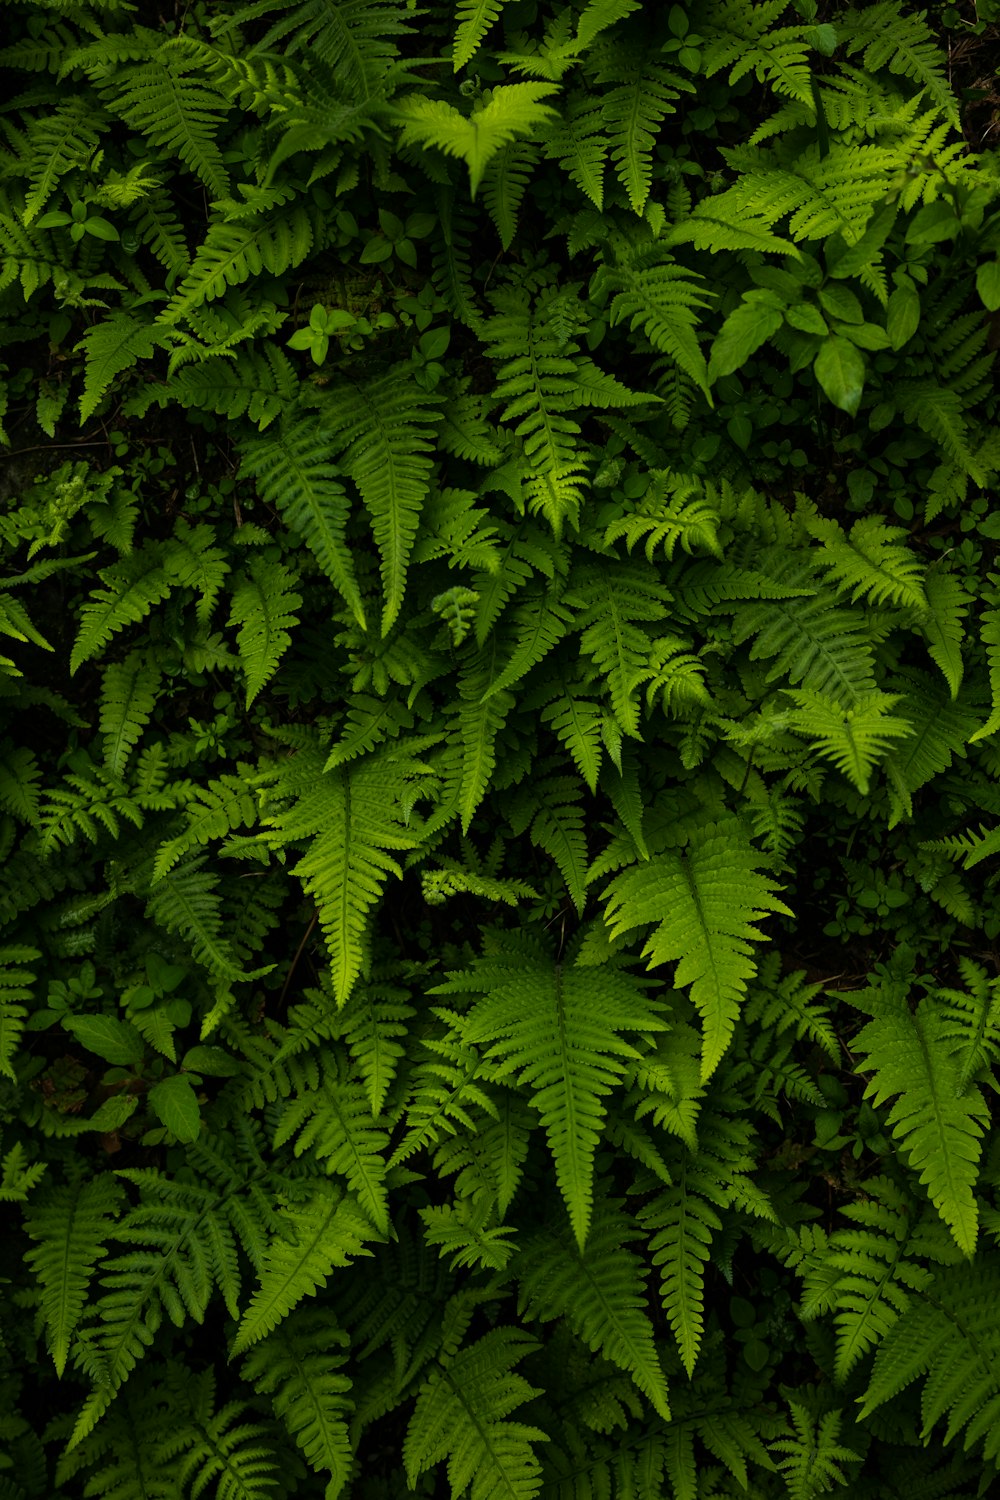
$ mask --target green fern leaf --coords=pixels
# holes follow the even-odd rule
[[[325,1493],[326,1500],[335,1500],[349,1479],[353,1452],[347,1420],[353,1404],[350,1397],[351,1379],[340,1372],[348,1361],[341,1351],[349,1340],[330,1313],[313,1308],[293,1313],[251,1351],[241,1366],[242,1376],[260,1392],[271,1396],[275,1414],[300,1448],[314,1471],[331,1475]]]
[[[103,747],[105,764],[113,776],[121,776],[131,754],[156,708],[161,675],[154,663],[144,660],[141,652],[133,652],[120,663],[109,664],[103,673],[101,693],[100,730],[105,739]]]
[[[796,595],[735,604],[734,638],[738,643],[756,635],[750,658],[775,658],[768,675],[769,682],[782,675],[805,688],[852,707],[860,695],[875,691],[874,666],[870,639],[861,613],[839,604],[814,582],[810,563],[776,549],[757,553],[754,561],[772,582],[796,589]]]
[[[214,198],[223,198],[230,191],[220,143],[221,127],[229,102],[197,76],[200,66],[198,59],[185,55],[179,40],[162,44],[148,61],[122,70],[108,68],[111,80],[103,92],[111,108],[155,147],[177,158],[200,179]],[[105,69],[97,69],[98,79]]]
[[[246,415],[262,432],[289,409],[297,392],[297,380],[290,362],[282,350],[267,341],[261,341],[259,347],[240,350],[234,359],[219,357],[203,359],[196,367],[177,370],[170,382],[170,396],[182,405],[197,410],[206,410],[234,421]],[[251,449],[249,443],[244,451],[249,455]]]
[[[854,1046],[861,1055],[863,1070],[872,1073],[865,1092],[878,1105],[896,1098],[887,1118],[894,1135],[960,1249],[970,1256],[975,1249],[978,1230],[978,1208],[975,1194],[982,1135],[990,1113],[978,1086],[958,1094],[959,1066],[941,1009],[932,996],[926,996],[912,1012],[907,1004],[905,983],[884,981],[852,998],[854,1004],[874,1017],[854,1039]]]
[[[190,266],[190,256],[183,229],[176,213],[173,200],[166,188],[151,192],[136,205],[132,219],[135,233],[167,273],[167,286],[172,287],[177,278],[185,276]]]
[[[42,773],[34,754],[24,746],[13,746],[9,740],[1,740],[0,745],[0,807],[11,813],[20,820],[33,825],[37,819],[41,777]]]
[[[585,810],[581,803],[581,789],[578,782],[568,777],[550,777],[532,787],[530,801],[539,808],[532,820],[529,835],[533,844],[547,853],[557,866],[578,914],[582,913],[586,900],[588,855],[585,828]]]
[[[149,897],[146,910],[149,917],[168,931],[177,932],[187,939],[192,956],[213,974],[226,983],[258,977],[270,971],[271,965],[255,973],[242,971],[225,933],[227,926],[218,889],[218,877],[205,868],[208,859],[202,855],[187,860],[161,877]]]
[[[166,598],[174,585],[165,567],[163,550],[154,544],[147,544],[99,575],[105,587],[95,593],[81,611],[80,629],[70,657],[70,671],[73,675],[83,663],[99,653],[114,633],[128,625],[141,622],[153,606]]]
[[[542,722],[549,724],[569,753],[592,795],[596,791],[603,753],[602,731],[604,712],[600,705],[574,694],[556,698],[541,711]]]
[[[557,91],[557,86],[549,83],[517,83],[494,86],[488,101],[467,117],[446,101],[413,94],[395,106],[395,116],[401,127],[401,144],[431,147],[464,160],[469,170],[471,193],[474,199],[490,159],[518,137],[537,132],[536,128],[554,116],[554,108],[541,102]]]
[[[994,1261],[966,1267],[949,1267],[939,1272],[930,1286],[900,1317],[880,1344],[859,1416],[862,1421],[918,1378],[926,1377],[921,1406],[921,1439],[926,1443],[934,1426],[947,1415],[946,1442],[965,1430],[964,1447],[982,1443],[986,1460],[995,1466],[1000,1450],[1000,1324],[996,1315],[1000,1304],[1000,1278]]]
[[[390,1232],[385,1182],[385,1152],[389,1142],[389,1136],[372,1118],[363,1086],[339,1075],[334,1066],[325,1070],[320,1088],[299,1095],[286,1103],[275,1134],[274,1143],[276,1149],[297,1135],[294,1149],[297,1157],[308,1150],[323,1163],[325,1171],[345,1175],[357,1200],[381,1235]]]
[[[505,251],[509,250],[516,233],[519,210],[532,173],[540,154],[538,146],[531,142],[517,141],[505,146],[491,161],[484,177],[484,200]]]
[[[596,77],[598,83],[615,85],[601,95],[601,108],[613,163],[635,214],[643,214],[652,184],[652,152],[666,116],[675,112],[675,102],[681,93],[694,91],[691,81],[659,64],[650,69],[647,55],[621,46],[610,46],[601,55]]]
[[[788,726],[793,732],[811,739],[818,753],[831,760],[864,796],[868,793],[871,772],[875,764],[891,747],[894,739],[909,737],[914,731],[909,719],[890,715],[889,710],[900,701],[900,695],[877,692],[859,696],[853,707],[847,708],[817,692],[800,689],[784,689],[785,694],[796,704],[796,710],[789,718]]]
[[[25,1227],[34,1244],[25,1257],[41,1289],[41,1304],[49,1346],[58,1376],[63,1376],[72,1338],[84,1310],[91,1276],[106,1254],[105,1244],[121,1204],[122,1190],[115,1178],[106,1173],[62,1187],[49,1189],[34,1199],[26,1213]]]
[[[824,1252],[805,1266],[802,1313],[809,1320],[833,1306],[837,1331],[836,1378],[841,1383],[870,1348],[878,1345],[911,1302],[913,1293],[923,1291],[932,1279],[932,1271],[915,1257],[927,1248],[928,1235],[921,1233],[912,1202],[889,1177],[880,1176],[866,1182],[867,1198],[845,1205],[841,1211],[856,1227],[835,1229]]]
[[[426,771],[420,762],[395,752],[370,755],[350,765],[324,772],[325,745],[313,744],[302,749],[276,775],[295,799],[287,810],[265,820],[277,830],[273,836],[276,847],[284,849],[290,841],[307,838],[312,842],[293,870],[316,903],[331,962],[334,993],[338,1006],[345,1003],[361,971],[368,912],[378,899],[388,874],[401,875],[400,867],[387,851],[412,849],[419,842],[408,801]]]
[[[496,740],[515,702],[514,694],[501,691],[488,698],[483,697],[483,675],[461,684],[461,700],[457,717],[457,735],[461,748],[461,775],[458,800],[463,832],[467,834],[476,810],[488,790],[496,763]]]
[[[791,913],[776,897],[777,883],[758,872],[765,860],[750,844],[739,822],[732,820],[704,828],[685,852],[667,851],[613,879],[608,889],[605,916],[613,939],[638,927],[656,924],[642,951],[650,968],[665,962],[676,962],[675,983],[691,986],[691,996],[703,1023],[702,1079],[707,1081],[728,1048],[748,980],[757,972],[751,944],[763,938],[754,924],[770,912]]]
[[[291,640],[289,630],[299,622],[296,611],[302,604],[301,596],[293,588],[294,576],[283,564],[254,558],[250,561],[247,574],[233,592],[229,625],[240,625],[237,640],[246,680],[246,704],[248,708],[274,674]]]
[[[31,1000],[36,976],[33,971],[21,966],[33,963],[42,956],[37,949],[26,946],[6,946],[0,949],[0,1073],[15,1081],[16,1077],[14,1062],[28,1012],[24,1002]]]
[[[452,50],[453,69],[456,73],[466,66],[479,48],[487,33],[497,20],[506,0],[458,0],[455,17],[458,23]]]
[[[308,1201],[291,1205],[281,1216],[281,1233],[275,1235],[260,1271],[260,1282],[241,1320],[230,1353],[237,1355],[273,1332],[303,1299],[325,1286],[334,1267],[348,1265],[356,1256],[372,1254],[364,1245],[374,1237],[370,1221],[353,1200],[330,1182],[316,1181]]]
[[[154,327],[139,322],[126,312],[119,311],[90,328],[84,335],[77,347],[84,350],[86,363],[83,392],[80,399],[80,420],[82,425],[90,419],[117,376],[140,360],[150,358],[155,348],[164,346],[164,334]]]
[[[603,113],[599,101],[593,98],[575,99],[570,97],[563,117],[543,130],[546,156],[557,161],[575,185],[599,211],[603,209],[604,195],[604,170],[608,144]]]
[[[248,1171],[263,1170],[258,1157],[252,1167],[235,1151],[236,1141],[230,1136],[225,1160],[215,1153],[188,1146],[193,1162],[211,1167],[205,1180],[176,1182],[151,1169],[126,1169],[117,1174],[140,1189],[140,1201],[112,1233],[116,1241],[130,1248],[106,1262],[100,1282],[105,1290],[79,1334],[83,1361],[96,1386],[82,1408],[69,1443],[70,1451],[86,1438],[155,1338],[165,1313],[178,1328],[188,1321],[202,1322],[214,1287],[220,1289],[231,1317],[236,1317],[240,1283],[239,1243],[256,1263],[256,1242],[263,1238],[259,1189],[248,1178]]]
[[[847,538],[836,521],[818,517],[807,518],[807,530],[823,544],[817,559],[845,591],[851,590],[851,602],[856,603],[863,597],[876,607],[889,603],[902,607],[924,611],[929,607],[924,584],[924,568],[914,553],[901,542],[908,534],[904,528],[887,525],[880,516],[868,516],[854,523]]]
[[[651,1233],[649,1248],[653,1263],[661,1268],[661,1296],[682,1361],[689,1377],[693,1374],[704,1332],[704,1279],[713,1239],[722,1229],[722,1221],[711,1200],[696,1190],[702,1183],[702,1174],[689,1171],[686,1166],[679,1171],[675,1168],[675,1185],[663,1192],[639,1214],[640,1221]]]
[[[626,1370],[663,1420],[670,1421],[667,1385],[657,1353],[653,1327],[647,1315],[643,1268],[640,1258],[626,1248],[629,1241],[644,1237],[620,1211],[621,1203],[603,1198],[596,1203],[586,1246],[581,1250],[571,1237],[547,1234],[534,1236],[524,1245],[512,1270],[519,1280],[519,1315],[548,1320],[563,1316],[589,1348]]]
[[[171,871],[182,857],[191,851],[212,841],[223,839],[238,829],[255,827],[258,819],[258,806],[244,779],[238,775],[225,774],[191,790],[190,800],[186,800],[185,809],[188,825],[182,834],[162,844],[158,850],[151,879],[154,885]]]
[[[833,1409],[819,1418],[802,1404],[789,1398],[788,1405],[794,1428],[794,1436],[770,1441],[771,1452],[785,1454],[776,1462],[785,1480],[791,1500],[812,1500],[817,1493],[846,1482],[838,1463],[861,1463],[862,1455],[838,1442],[843,1418],[839,1411]]]
[[[181,585],[198,593],[200,597],[195,608],[196,620],[206,625],[211,617],[217,597],[230,570],[225,552],[214,544],[216,532],[207,524],[192,526],[183,518],[175,523],[174,533],[165,556],[166,566]]]
[[[323,427],[340,455],[340,467],[352,478],[369,513],[379,555],[384,597],[381,635],[386,636],[402,608],[409,559],[430,480],[432,443],[423,429],[440,421],[436,399],[425,394],[413,383],[406,366],[397,367],[362,388],[345,386],[337,389],[323,406]]]
[[[886,68],[894,75],[908,78],[931,99],[950,121],[957,124],[957,104],[946,65],[946,58],[923,13],[904,13],[894,0],[880,0],[876,3],[845,13],[843,27],[837,27],[849,56],[861,52],[864,69],[870,76]]]
[[[992,608],[985,610],[981,618],[980,631],[980,639],[984,647],[988,665],[990,689],[992,704],[986,723],[979,727],[971,737],[971,742],[977,742],[995,733],[1000,726],[1000,611]]]
[[[30,165],[30,186],[25,197],[23,221],[26,226],[31,225],[56,189],[61,178],[89,162],[108,121],[91,96],[85,94],[58,103],[38,115],[30,130],[26,150],[26,163]]]
[[[752,6],[742,4],[740,0],[712,0],[703,19],[707,40],[705,70],[708,77],[725,68],[730,69],[728,80],[730,87],[751,70],[761,80],[766,80],[776,92],[808,104],[812,103],[811,72],[809,56],[813,40],[806,25],[774,26],[787,8],[774,0],[766,0]]]
[[[615,720],[624,735],[638,736],[641,706],[637,691],[651,676],[652,638],[642,626],[663,619],[667,613],[666,605],[669,595],[656,577],[643,570],[622,565],[616,568],[585,568],[573,581],[564,602],[580,611],[576,618],[581,652],[591,658],[607,685]]]
[[[238,286],[264,271],[277,277],[300,263],[308,254],[313,245],[313,226],[304,208],[297,204],[288,212],[275,211],[271,215],[243,222],[229,223],[222,219],[214,219],[183,281],[157,320],[160,324],[173,325],[204,303],[224,296],[228,287]]]
[[[557,1181],[579,1246],[585,1243],[591,1219],[593,1164],[605,1117],[604,1099],[621,1080],[628,1062],[640,1054],[619,1035],[622,1031],[662,1029],[655,1005],[643,997],[639,980],[610,965],[597,969],[564,968],[529,950],[522,954],[513,950],[502,960],[482,959],[473,969],[438,987],[434,993],[486,992],[460,1024],[466,1042],[487,1047],[487,1057],[496,1061],[500,1080],[513,1075],[530,1090],[533,1107],[540,1113],[555,1163]]]
[[[473,1344],[459,1349],[446,1363],[435,1366],[421,1387],[403,1446],[403,1458],[410,1489],[414,1488],[421,1472],[447,1459],[452,1500],[458,1500],[471,1486],[471,1500],[532,1500],[542,1486],[541,1468],[531,1443],[546,1440],[546,1434],[535,1427],[508,1420],[511,1412],[538,1393],[513,1367],[537,1348],[536,1341],[519,1329],[500,1327],[491,1330]]]
[[[341,594],[361,628],[366,629],[366,618],[345,533],[350,505],[336,466],[329,460],[329,440],[323,432],[317,433],[315,419],[304,417],[283,427],[271,437],[250,440],[242,445],[242,470],[256,479],[261,498],[281,512],[288,526],[304,540],[323,571]]]
[[[217,1500],[271,1500],[271,1493],[278,1484],[278,1456],[267,1441],[272,1434],[264,1424],[240,1420],[252,1409],[245,1403],[235,1399],[215,1412],[215,1373],[210,1368],[193,1380],[189,1368],[183,1367],[178,1372],[182,1388],[173,1393],[172,1410],[180,1420],[178,1437],[174,1440],[176,1484],[191,1495],[200,1495],[217,1476]],[[184,1422],[185,1412],[190,1412],[191,1420]]]
[[[963,621],[972,598],[953,574],[937,569],[930,569],[927,574],[925,584],[928,610],[918,624],[928,644],[929,654],[944,675],[953,699],[957,698],[963,677],[962,643],[964,638]]]
[[[975,730],[978,716],[974,709],[961,701],[953,701],[942,683],[910,669],[893,680],[892,686],[903,689],[896,712],[910,723],[913,733],[891,749],[883,764],[889,783],[892,808],[889,827],[893,827],[903,818],[912,816],[912,795],[952,764],[954,756],[966,759],[968,743],[976,739]]]

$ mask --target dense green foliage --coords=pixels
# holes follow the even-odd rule
[[[993,1123],[1000,1045],[1000,517],[995,351],[1000,306],[999,7],[953,4],[929,20],[903,0],[694,0],[663,6],[631,0],[193,0],[170,14],[125,0],[6,0],[0,54],[0,634],[0,1196],[7,1205],[0,1388],[0,1500],[336,1499],[805,1500],[840,1487],[859,1500],[962,1500],[1000,1488],[1000,1135]]]

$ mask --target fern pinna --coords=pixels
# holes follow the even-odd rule
[[[0,53],[0,439],[0,1197],[8,1206],[0,1500],[55,1496],[509,1500],[807,1500],[840,1489],[866,1500],[992,1494],[998,1467],[997,879],[1000,694],[995,318],[1000,306],[1000,197],[984,88],[1000,19],[989,4],[922,15],[909,1],[459,0],[208,1],[167,16],[113,0],[9,1]]]

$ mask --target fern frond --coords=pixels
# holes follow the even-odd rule
[[[330,1476],[325,1493],[327,1500],[336,1500],[348,1479],[352,1460],[352,1447],[347,1420],[353,1406],[350,1377],[341,1372],[348,1361],[343,1350],[349,1339],[329,1311],[312,1308],[295,1312],[281,1322],[276,1329],[252,1349],[241,1366],[242,1376],[260,1392],[270,1396],[276,1416],[299,1446],[313,1470]]]
[[[808,104],[812,104],[811,71],[808,59],[812,44],[809,27],[805,25],[775,26],[787,8],[772,0],[750,6],[738,0],[713,0],[698,23],[704,26],[707,42],[704,63],[707,77],[727,67],[730,87],[752,70],[759,80],[768,82],[775,92]]]
[[[612,160],[634,213],[641,215],[645,209],[652,183],[652,152],[666,116],[675,113],[675,102],[682,92],[692,92],[694,87],[691,81],[660,63],[650,69],[648,57],[641,51],[621,44],[598,48],[596,83],[613,85],[601,93],[601,110]]]
[[[229,223],[220,218],[215,219],[179,287],[156,321],[163,325],[174,325],[202,304],[221,298],[229,286],[238,286],[264,271],[277,277],[300,263],[307,256],[313,245],[313,225],[305,209],[299,203],[289,211],[280,211],[244,222]]]
[[[615,569],[586,567],[572,581],[565,602],[579,611],[575,623],[580,632],[580,651],[591,658],[607,686],[614,717],[623,735],[638,736],[641,707],[637,691],[653,673],[651,659],[653,640],[643,626],[665,618],[668,595],[662,584],[645,570],[620,564]]]
[[[434,993],[470,992],[483,994],[460,1024],[465,1042],[487,1047],[486,1057],[496,1063],[498,1081],[514,1075],[530,1090],[532,1103],[541,1116],[555,1163],[557,1180],[578,1245],[585,1244],[591,1219],[593,1164],[605,1117],[604,1097],[620,1082],[628,1062],[640,1055],[619,1033],[662,1029],[655,1005],[643,996],[641,982],[610,964],[598,970],[556,966],[539,953],[513,951],[503,959],[481,959],[473,969],[440,985]]]
[[[244,779],[240,775],[225,774],[201,786],[192,787],[190,798],[185,801],[185,814],[189,823],[183,833],[160,845],[153,868],[152,881],[154,885],[172,870],[184,855],[215,840],[220,840],[238,829],[255,827],[258,819],[258,806]]]
[[[133,129],[145,137],[153,146],[176,158],[202,181],[214,198],[222,198],[230,191],[220,143],[221,127],[228,109],[227,99],[205,83],[200,61],[186,54],[178,39],[161,44],[149,60],[130,67],[92,69],[99,84],[107,73],[108,81],[101,90],[110,108]]]
[[[747,982],[757,972],[751,944],[763,937],[754,924],[771,912],[791,913],[776,896],[777,883],[759,872],[765,860],[750,844],[736,819],[705,827],[685,852],[667,851],[617,876],[609,885],[604,915],[613,939],[638,927],[656,924],[642,951],[650,967],[676,961],[675,984],[691,986],[691,997],[703,1022],[702,1077],[707,1080],[720,1062],[729,1044]]]
[[[549,724],[569,753],[573,761],[592,794],[596,791],[604,748],[602,732],[605,715],[601,705],[573,694],[556,698],[543,709],[541,715],[542,722]]]
[[[165,270],[168,287],[172,287],[177,278],[185,276],[190,266],[190,256],[183,228],[176,212],[173,198],[165,188],[158,188],[148,193],[135,207],[131,220],[136,235]]]
[[[471,194],[474,199],[490,160],[501,150],[519,137],[533,134],[537,137],[538,128],[554,115],[553,107],[541,102],[557,91],[557,86],[549,83],[500,84],[493,88],[488,102],[480,105],[468,118],[447,101],[412,94],[394,106],[394,115],[401,127],[400,144],[435,148],[448,155],[461,158],[469,168]]]
[[[519,141],[505,146],[491,161],[484,177],[484,201],[497,230],[504,250],[508,250],[515,237],[520,207],[534,168],[541,154],[536,143]]]
[[[246,703],[248,708],[271,679],[291,641],[289,630],[298,624],[297,610],[302,604],[301,596],[294,589],[295,576],[283,564],[254,558],[249,562],[247,573],[233,591],[229,624],[239,626],[237,642],[246,680]]]
[[[947,1416],[946,1443],[964,1431],[964,1447],[982,1443],[985,1458],[994,1465],[1000,1453],[1000,1294],[1000,1281],[995,1263],[977,1263],[968,1267],[949,1267],[937,1274],[925,1293],[902,1314],[880,1344],[859,1416],[862,1421],[918,1378],[926,1377],[921,1404],[922,1440],[926,1442],[937,1423]]]
[[[213,1169],[198,1180],[183,1182],[167,1179],[153,1169],[128,1169],[118,1174],[140,1190],[140,1200],[113,1232],[114,1241],[131,1248],[106,1262],[101,1280],[103,1292],[80,1336],[86,1368],[96,1379],[96,1387],[82,1409],[69,1444],[71,1450],[87,1436],[154,1339],[164,1314],[178,1327],[203,1320],[213,1289],[220,1290],[231,1316],[236,1317],[240,1283],[239,1243],[249,1252],[261,1231],[255,1220],[260,1211],[257,1189],[248,1176],[248,1165],[230,1152],[230,1159],[224,1166],[217,1157],[208,1157]]]
[[[356,1256],[372,1254],[364,1246],[374,1237],[371,1223],[352,1198],[329,1181],[316,1180],[308,1200],[291,1204],[280,1216],[280,1233],[276,1234],[262,1264],[259,1283],[240,1322],[230,1353],[237,1355],[273,1332],[300,1302],[325,1286],[333,1267],[348,1265]]]
[[[878,1345],[911,1302],[913,1293],[923,1291],[932,1279],[932,1271],[916,1257],[925,1250],[915,1205],[890,1177],[880,1176],[866,1182],[866,1197],[843,1207],[841,1213],[857,1227],[835,1229],[823,1253],[807,1264],[804,1278],[802,1315],[808,1320],[833,1307],[837,1330],[836,1379],[841,1382],[870,1348]]]
[[[276,1130],[274,1144],[276,1149],[297,1135],[294,1149],[297,1157],[307,1150],[324,1163],[325,1171],[345,1175],[356,1198],[380,1234],[388,1234],[389,1221],[385,1181],[385,1153],[390,1139],[378,1122],[373,1119],[363,1086],[343,1076],[334,1065],[325,1069],[319,1089],[312,1089],[287,1101]]]
[[[252,1409],[240,1400],[231,1401],[215,1411],[215,1374],[211,1368],[193,1380],[187,1366],[177,1371],[181,1388],[174,1393],[181,1418],[180,1429],[175,1445],[180,1451],[176,1459],[177,1483],[193,1495],[201,1495],[212,1480],[217,1480],[216,1500],[271,1500],[271,1493],[278,1485],[278,1456],[267,1441],[272,1432],[264,1424],[242,1420]],[[185,1409],[191,1414],[188,1423],[183,1420]]]
[[[56,189],[60,179],[68,173],[89,163],[108,121],[91,96],[85,94],[62,102],[36,116],[28,133],[26,163],[30,171],[30,183],[25,197],[23,221],[26,226],[31,225]]]
[[[163,875],[150,893],[146,910],[150,919],[167,930],[181,934],[189,943],[192,957],[225,983],[251,978],[251,973],[242,971],[225,933],[227,926],[218,889],[218,877],[206,868],[207,856],[191,857]],[[257,977],[272,967],[257,971]]]
[[[425,429],[441,421],[437,401],[420,390],[411,380],[406,366],[397,367],[363,387],[342,386],[332,393],[323,409],[323,426],[330,442],[340,454],[340,467],[352,478],[369,513],[379,555],[384,597],[381,633],[386,636],[402,608],[408,564],[430,478],[432,442]]]
[[[36,824],[40,790],[41,770],[33,753],[24,746],[15,746],[7,739],[0,741],[0,807],[27,824]]]
[[[172,377],[169,386],[170,397],[188,408],[210,411],[234,421],[246,415],[262,432],[289,409],[297,391],[297,381],[289,360],[282,350],[267,341],[261,341],[259,347],[240,350],[234,359],[218,357],[204,359],[195,367],[178,370]]]
[[[959,1062],[950,1043],[945,1015],[933,995],[927,995],[912,1012],[906,1002],[906,988],[900,981],[885,981],[852,997],[852,1002],[873,1017],[852,1044],[863,1057],[862,1068],[872,1074],[865,1091],[876,1105],[895,1099],[886,1121],[960,1249],[970,1256],[975,1248],[978,1230],[978,1208],[975,1194],[982,1137],[989,1110],[977,1085],[959,1094]]]
[[[586,900],[588,853],[585,826],[585,810],[582,804],[582,789],[574,778],[553,776],[540,781],[529,787],[514,806],[512,820],[521,821],[524,809],[534,812],[528,833],[532,843],[549,855],[559,870],[570,898],[578,913],[582,913]]]
[[[582,1250],[570,1236],[548,1233],[533,1237],[523,1245],[513,1269],[519,1280],[519,1315],[546,1321],[563,1316],[587,1346],[627,1371],[663,1421],[670,1421],[667,1385],[657,1353],[653,1327],[647,1315],[642,1260],[625,1247],[643,1235],[622,1212],[620,1202],[602,1197],[596,1203],[586,1245]]]
[[[412,36],[413,20],[398,8],[397,0],[303,0],[289,7],[284,0],[254,0],[232,14],[213,18],[211,26],[214,35],[224,37],[251,21],[277,13],[277,17],[255,47],[263,55],[276,54],[300,61],[315,55],[352,101],[384,98],[387,94],[398,49],[395,39]]]
[[[34,1245],[24,1255],[41,1290],[41,1306],[46,1326],[48,1345],[58,1376],[63,1376],[71,1341],[86,1304],[87,1292],[94,1270],[106,1254],[106,1243],[121,1204],[122,1190],[116,1179],[106,1173],[62,1187],[50,1188],[36,1197],[26,1212],[25,1227]]]
[[[62,784],[49,787],[39,811],[38,824],[41,834],[39,847],[43,855],[51,855],[61,845],[68,847],[82,834],[95,844],[100,839],[102,828],[117,839],[120,829],[119,819],[124,817],[139,829],[143,823],[143,813],[123,781],[102,768],[95,767],[91,775],[66,772]]]
[[[164,566],[164,551],[159,545],[149,543],[99,574],[104,587],[94,593],[81,610],[80,628],[70,656],[70,671],[73,675],[82,664],[99,653],[114,634],[128,625],[142,622],[154,605],[166,598],[175,584]]]
[[[953,701],[942,683],[910,669],[895,679],[891,685],[902,690],[896,713],[910,723],[913,732],[886,755],[883,764],[890,786],[892,809],[889,826],[894,827],[901,818],[912,816],[912,795],[936,776],[950,767],[956,754],[961,760],[966,759],[968,744],[976,739],[975,730],[978,716],[974,709],[962,701]]]
[[[599,211],[603,209],[604,195],[604,172],[608,143],[599,97],[569,97],[566,109],[559,120],[551,123],[541,131],[547,158],[555,160],[574,184]]]
[[[504,1270],[516,1248],[510,1239],[518,1233],[515,1228],[489,1222],[495,1217],[493,1199],[488,1194],[458,1199],[455,1203],[425,1208],[419,1210],[426,1242],[436,1247],[441,1256],[450,1255],[449,1269],[481,1267],[497,1271]]]
[[[782,675],[811,692],[819,693],[850,708],[863,695],[875,691],[874,664],[869,636],[860,613],[836,602],[833,595],[825,592],[812,580],[810,563],[775,551],[754,559],[771,580],[797,589],[795,595],[738,604],[734,612],[734,639],[740,643],[755,635],[751,660],[775,658],[767,674],[769,682]]]
[[[458,72],[467,65],[480,47],[487,33],[497,20],[506,0],[458,0],[455,16],[457,24],[452,51],[452,63],[454,72]]]
[[[837,521],[816,516],[807,518],[807,530],[823,544],[817,560],[836,580],[845,593],[849,590],[852,605],[864,598],[877,607],[888,603],[924,612],[928,607],[923,578],[924,569],[915,554],[900,542],[908,535],[904,528],[887,525],[880,516],[867,516],[854,523],[847,538]]]
[[[17,1079],[14,1062],[28,1012],[24,1002],[31,1000],[36,976],[32,970],[22,966],[32,964],[42,956],[36,948],[21,945],[0,947],[0,1072],[12,1080]]]
[[[964,668],[961,648],[965,634],[962,623],[972,598],[954,575],[939,569],[930,569],[925,579],[926,611],[918,624],[927,642],[930,656],[942,672],[948,684],[952,699],[957,698],[962,681]]]
[[[880,0],[874,4],[846,14],[842,35],[848,56],[861,53],[864,70],[871,75],[885,68],[895,76],[907,78],[929,97],[952,124],[957,123],[957,108],[955,96],[946,68],[946,60],[937,39],[927,24],[924,13],[905,13],[891,0]]]
[[[104,754],[105,764],[113,776],[121,776],[129,758],[151,717],[157,704],[161,673],[154,663],[144,659],[141,652],[131,652],[121,663],[111,663],[104,670],[101,692],[100,730],[104,738]]]
[[[914,731],[909,719],[891,715],[890,711],[900,700],[900,695],[878,692],[860,695],[852,707],[845,707],[820,693],[802,689],[784,689],[785,693],[797,706],[789,717],[788,726],[794,733],[810,739],[819,754],[833,761],[839,771],[849,779],[864,796],[868,793],[871,773],[875,763],[891,749],[893,740],[910,736]]]
[[[782,1472],[792,1500],[811,1500],[821,1490],[845,1484],[845,1477],[838,1465],[844,1463],[861,1463],[862,1455],[838,1442],[843,1418],[840,1411],[832,1410],[818,1417],[803,1404],[789,1398],[788,1405],[794,1427],[794,1436],[771,1440],[769,1445],[772,1452],[786,1455],[776,1461]]]
[[[242,446],[242,470],[256,479],[261,498],[281,512],[288,526],[302,537],[322,569],[344,599],[361,628],[366,629],[365,614],[345,533],[351,503],[339,478],[340,470],[329,460],[330,442],[324,433],[317,432],[314,418],[300,417],[268,437],[248,440]]]
[[[350,765],[324,772],[325,747],[312,745],[295,755],[282,778],[295,799],[287,809],[265,820],[275,828],[274,841],[282,849],[291,841],[311,837],[310,845],[293,870],[316,903],[331,962],[334,992],[338,1006],[346,1001],[361,970],[367,914],[378,899],[388,874],[401,875],[400,867],[387,851],[411,849],[419,842],[404,800],[426,772],[421,763],[396,751],[368,756]]]
[[[175,522],[174,533],[165,555],[165,563],[178,582],[200,595],[195,608],[195,616],[200,623],[207,624],[211,617],[217,597],[230,570],[225,551],[215,545],[216,533],[210,525],[203,523],[192,527],[184,518]]]
[[[718,1114],[708,1119],[696,1149],[689,1150],[678,1163],[671,1159],[672,1184],[664,1189],[657,1184],[657,1195],[638,1212],[638,1221],[647,1234],[651,1261],[660,1271],[660,1296],[686,1372],[692,1377],[704,1337],[704,1281],[715,1237],[723,1231],[723,1211],[747,1198],[759,1213],[770,1213],[766,1200],[760,1201],[747,1174],[754,1163],[746,1121],[730,1121]]]
[[[513,1367],[538,1347],[535,1340],[519,1329],[498,1326],[435,1367],[422,1384],[403,1447],[403,1460],[411,1490],[422,1472],[447,1459],[449,1480],[454,1500],[471,1488],[471,1500],[532,1500],[542,1485],[541,1467],[531,1444],[546,1439],[546,1434],[534,1426],[508,1420],[511,1412],[538,1393]]]

